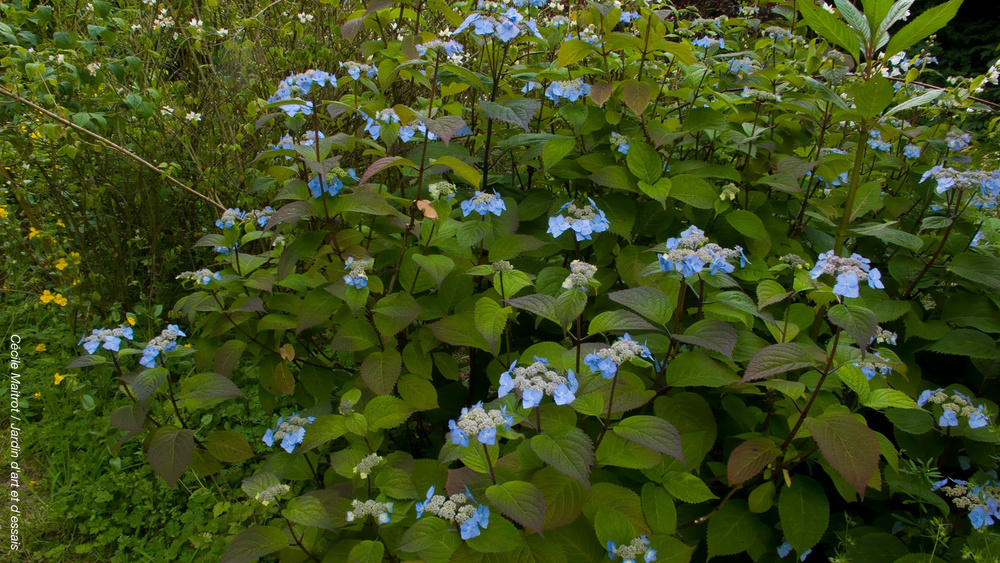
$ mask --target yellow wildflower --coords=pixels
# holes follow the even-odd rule
[[[9,216],[9,212],[7,210],[5,206],[0,206],[0,218],[6,218]]]
[[[136,322],[134,315],[130,314],[127,314],[127,321],[130,326],[135,326]]]
[[[63,307],[67,305],[68,301],[61,293],[57,293],[54,298],[54,302],[58,305]]]
[[[191,348],[191,345],[189,344],[184,344],[184,347],[187,348]]]
[[[39,392],[37,392],[33,395],[35,399],[41,398],[41,393]]]
[[[61,219],[60,219],[56,221],[56,224],[61,227],[63,227],[65,228],[66,226]]]
[[[49,290],[44,290],[43,294],[40,296],[40,300],[43,304],[47,304],[52,301],[54,297]]]
[[[71,260],[74,265],[79,265],[81,261],[80,258],[80,254],[76,252],[71,252],[70,255]]]
[[[29,485],[33,487],[34,486],[38,484],[38,481],[33,481],[29,480]],[[40,395],[40,393],[39,393],[35,395]]]
[[[69,264],[68,263],[64,258],[60,258],[58,262],[54,266],[60,271],[66,268]]]
[[[60,374],[56,373],[54,375],[54,385],[59,385],[62,380],[66,378],[66,376],[61,376]]]
[[[40,234],[34,227],[31,227],[29,233],[29,239],[33,239],[34,238]]]
[[[45,352],[47,349],[45,344],[41,343],[36,346],[35,349],[36,352]]]

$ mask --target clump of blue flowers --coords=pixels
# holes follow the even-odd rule
[[[786,541],[781,545],[777,548],[777,552],[780,558],[784,558],[790,554],[793,548],[790,543]],[[812,548],[802,553],[800,557],[800,561],[805,561],[808,556],[812,552]]]
[[[221,280],[221,272],[213,272],[207,269],[201,269],[201,270],[190,272],[184,272],[178,275],[175,279],[188,280],[194,280],[204,285],[209,285],[213,280],[217,281]]]
[[[951,499],[952,503],[958,508],[968,509],[970,522],[975,529],[992,526],[1000,516],[1000,485],[994,481],[988,480],[981,485],[971,484],[963,480],[947,478],[933,484],[931,491],[940,490]],[[948,485],[949,481],[953,485]]]
[[[246,213],[237,208],[230,208],[225,211],[221,217],[215,223],[218,228],[231,228],[237,223],[243,221]]]
[[[81,339],[78,345],[82,345],[89,354],[94,354],[99,347],[112,351],[119,351],[122,339],[133,340],[133,328],[121,324],[120,328],[110,329],[93,329],[91,335],[86,336]]]
[[[751,74],[758,69],[756,61],[748,57],[742,57],[738,58],[731,58],[728,63],[727,70],[731,73],[736,74],[741,77],[741,78]]]
[[[946,141],[948,148],[954,151],[960,151],[969,146],[971,142],[971,137],[969,133],[964,133],[957,131],[952,131],[947,134]]]
[[[499,217],[506,208],[505,204],[497,192],[491,193],[476,191],[471,199],[463,201],[460,205],[464,217],[474,212],[484,216],[491,213]]]
[[[725,42],[723,38],[719,38],[717,39],[706,36],[703,36],[699,38],[692,41],[692,44],[695,46],[701,47],[707,50],[711,47],[717,45],[721,49],[725,49]]]
[[[910,143],[906,145],[903,151],[904,157],[912,159],[919,158],[923,149],[918,145]]]
[[[467,486],[464,493],[460,493],[446,497],[442,495],[434,495],[435,487],[431,486],[427,491],[425,501],[416,503],[417,518],[421,517],[426,512],[450,522],[458,523],[461,539],[466,540],[479,536],[482,530],[488,529],[490,512],[488,506],[477,503]]]
[[[505,430],[509,430],[510,426],[513,422],[513,417],[506,414],[506,406],[500,410],[494,409],[487,411],[482,407],[481,401],[470,409],[467,407],[463,408],[460,417],[456,420],[449,420],[449,428],[451,432],[451,439],[453,444],[468,447],[470,443],[468,437],[473,436],[481,443],[487,445],[494,445],[496,441],[497,428],[503,426]]]
[[[667,252],[659,255],[660,268],[664,271],[676,271],[686,277],[700,273],[707,267],[712,275],[722,272],[727,273],[734,273],[736,266],[729,261],[738,261],[741,268],[750,262],[739,245],[730,250],[715,243],[710,243],[702,230],[693,225],[681,233],[680,238],[669,238],[666,243]]]
[[[959,423],[958,416],[966,417],[970,428],[976,429],[988,426],[989,420],[982,405],[975,407],[971,398],[957,391],[948,394],[941,388],[933,390],[924,390],[918,398],[917,405],[921,407],[930,402],[941,406],[943,410],[938,422],[940,427],[957,427]]]
[[[655,549],[650,548],[650,540],[644,535],[632,540],[630,544],[618,546],[614,541],[608,541],[607,548],[609,558],[613,560],[617,557],[621,557],[624,563],[636,563],[636,559],[642,555],[644,563],[650,563],[657,560],[657,553]]]
[[[347,73],[352,79],[356,81],[360,79],[362,72],[369,78],[374,78],[378,76],[378,69],[371,65],[350,61],[340,63],[340,69],[347,68]]]
[[[526,367],[517,367],[516,359],[507,371],[501,374],[499,384],[498,397],[501,398],[513,391],[517,391],[522,399],[522,407],[526,409],[539,406],[543,397],[548,395],[553,397],[557,405],[567,405],[576,399],[575,394],[579,386],[574,372],[571,368],[565,377],[558,375],[555,371],[550,369],[546,358],[541,358],[536,356],[533,363]]]
[[[825,274],[834,274],[838,277],[832,291],[836,294],[844,297],[855,298],[859,297],[859,283],[866,280],[870,288],[877,289],[884,289],[884,285],[881,281],[881,272],[876,268],[872,268],[869,260],[855,253],[849,258],[835,256],[832,250],[820,255],[815,266],[810,272],[812,279],[816,279]]]
[[[630,143],[627,136],[621,135],[616,132],[611,132],[611,146],[619,152],[626,155],[630,148]]]
[[[889,151],[892,145],[888,141],[884,141],[881,137],[881,132],[877,130],[872,130],[869,134],[870,138],[867,142],[868,146],[873,149],[885,152]]]
[[[592,234],[606,231],[611,226],[604,211],[599,209],[593,199],[589,199],[589,205],[578,206],[573,202],[568,202],[558,209],[558,214],[566,210],[566,215],[558,215],[549,218],[549,227],[547,232],[554,237],[558,237],[567,230],[573,229],[577,241],[591,240]]]
[[[345,262],[345,268],[351,271],[343,277],[345,283],[349,286],[359,289],[365,288],[368,282],[368,278],[366,271],[371,265],[371,261],[367,259],[356,259],[352,257],[348,257]]]
[[[177,325],[169,324],[166,329],[162,330],[160,335],[149,341],[143,351],[143,355],[139,362],[142,365],[148,368],[155,368],[155,358],[161,353],[169,352],[177,348],[176,340],[180,337],[185,337],[186,335]]]
[[[328,83],[335,86],[335,78],[328,73],[321,70],[311,69],[301,73],[290,75],[283,80],[273,95],[268,99],[268,103],[290,102],[278,106],[291,118],[299,113],[311,115],[313,108],[312,102],[303,100],[300,96],[307,94],[311,89],[313,85],[324,86]]]
[[[472,26],[475,34],[481,36],[494,36],[501,41],[506,43],[516,38],[526,29],[539,39],[544,40],[534,19],[526,19],[514,7],[509,9],[495,17],[477,13],[470,14],[454,32],[454,34],[460,33]]]
[[[561,81],[555,81],[550,84],[546,90],[545,94],[546,98],[554,102],[558,102],[560,98],[564,98],[570,102],[574,102],[583,97],[590,94],[591,87],[580,79],[576,78],[571,80]]]
[[[589,354],[585,357],[584,362],[594,373],[600,373],[603,378],[611,379],[615,377],[619,366],[636,358],[645,358],[655,362],[648,347],[632,340],[628,333],[624,335],[610,346]]]
[[[455,40],[444,41],[437,39],[422,44],[416,45],[415,49],[421,57],[425,56],[428,51],[443,51],[449,57],[462,53],[464,49],[462,45]]]
[[[316,418],[312,416],[305,418],[294,413],[287,418],[279,417],[276,426],[272,429],[268,429],[264,435],[262,441],[269,447],[273,446],[276,441],[280,441],[280,445],[287,453],[292,453],[296,446],[303,441],[305,434],[305,426],[313,422]]]
[[[975,195],[972,204],[975,208],[985,208],[989,209],[995,207],[997,198],[1000,194],[1000,171],[996,170],[988,171],[961,171],[941,165],[937,165],[926,171],[922,176],[920,182],[922,183],[928,179],[933,179],[937,181],[936,192],[942,194],[951,189],[966,191],[979,189],[979,193]]]

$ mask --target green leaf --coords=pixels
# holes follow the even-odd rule
[[[580,316],[587,304],[587,296],[585,293],[573,290],[563,290],[556,298],[554,305],[555,313],[561,327],[567,327]]]
[[[648,184],[654,184],[661,177],[663,170],[662,158],[659,152],[643,142],[635,141],[630,144],[626,159],[629,170],[639,178],[639,180]]]
[[[412,407],[418,410],[432,410],[438,408],[438,399],[437,392],[433,384],[429,381],[413,374],[407,374],[400,378],[397,385],[397,389],[400,396],[404,401]]]
[[[653,321],[662,325],[669,323],[673,317],[674,307],[671,299],[658,289],[651,287],[638,287],[609,293],[608,297],[612,300],[627,307]]]
[[[87,367],[106,363],[106,358],[99,355],[85,355],[77,358],[64,367],[64,369]]]
[[[758,309],[762,310],[768,306],[783,301],[793,293],[785,290],[784,286],[773,280],[762,280],[757,287],[756,292],[758,303]]]
[[[279,259],[276,274],[276,280],[281,281],[294,271],[296,263],[302,258],[313,256],[319,248],[328,233],[325,229],[324,230],[308,231],[299,235],[289,244],[284,248]]]
[[[775,494],[775,485],[773,481],[766,481],[755,488],[748,496],[748,506],[751,511],[758,514],[765,513],[773,507]]]
[[[502,513],[516,522],[541,534],[541,526],[545,511],[545,503],[543,494],[538,487],[530,483],[522,481],[509,481],[503,484],[490,486],[486,491],[486,495],[490,502],[492,507],[496,507]]]
[[[471,166],[454,157],[448,156],[443,156],[430,163],[433,165],[442,165],[447,166],[474,187],[478,189],[482,183],[482,176],[480,172]]]
[[[866,82],[858,82],[852,90],[857,110],[863,117],[872,118],[877,116],[891,104],[895,92],[889,80],[879,75],[877,75]]]
[[[168,372],[166,368],[158,367],[152,369],[148,369],[141,372],[134,379],[132,385],[133,392],[141,405],[145,407],[146,401],[165,383],[168,376]]]
[[[241,435],[235,432],[227,430],[218,430],[209,435],[205,440],[205,446],[211,455],[220,461],[233,463],[245,460],[250,458],[254,455],[247,440]]]
[[[308,526],[323,528],[332,530],[330,523],[330,518],[327,512],[318,498],[309,496],[300,496],[292,499],[287,503],[287,507],[281,511],[282,516],[292,522]]]
[[[154,472],[165,480],[172,487],[184,472],[190,463],[193,455],[194,445],[194,437],[191,430],[178,428],[173,426],[161,426],[153,434],[149,442],[147,452],[148,461]]]
[[[992,256],[969,251],[957,255],[947,266],[949,271],[963,278],[988,287],[992,289],[1000,289],[1000,260]]]
[[[511,307],[502,307],[495,301],[488,297],[482,297],[476,302],[475,309],[475,321],[477,330],[484,338],[489,345],[490,352],[496,355],[496,346],[499,341],[506,326],[508,317],[513,311]]]
[[[763,379],[779,374],[794,370],[814,366],[814,360],[810,354],[798,344],[792,343],[779,343],[762,348],[751,357],[741,381],[744,383]]]
[[[327,443],[344,435],[347,431],[344,417],[340,415],[322,415],[317,417],[314,421],[305,427],[306,431],[304,439],[295,449],[295,454],[302,454],[314,448]]]
[[[960,328],[948,331],[944,336],[927,347],[928,350],[944,354],[964,356],[974,358],[988,359],[997,357],[995,341],[989,336],[975,329]]]
[[[486,350],[490,349],[476,328],[474,314],[470,312],[449,316],[427,326],[436,339],[455,346],[470,346]]]
[[[665,420],[654,416],[639,415],[626,418],[613,428],[614,432],[625,439],[650,449],[670,456],[684,462],[681,439],[675,427]]]
[[[933,7],[925,11],[898,31],[889,41],[882,56],[886,59],[909,48],[943,28],[956,14],[963,0],[951,0],[943,4]]]
[[[448,563],[453,553],[462,543],[459,534],[453,530],[456,526],[452,523],[439,518],[420,518],[403,533],[398,548],[399,552],[416,553],[428,563]]]
[[[390,429],[400,425],[413,413],[413,409],[400,399],[393,396],[380,396],[372,399],[365,407],[364,416],[368,423],[368,427],[369,431],[374,431],[378,429]]]
[[[737,343],[737,332],[731,325],[725,322],[716,320],[702,320],[695,323],[685,330],[683,335],[673,335],[674,339],[680,342],[708,349],[719,353],[731,359]]]
[[[655,183],[651,185],[645,182],[641,181],[637,184],[641,192],[653,200],[665,205],[665,201],[669,194],[672,184],[670,180],[666,178],[659,178]]]
[[[871,391],[867,399],[863,401],[863,404],[871,408],[880,409],[892,407],[906,409],[915,409],[919,408],[914,400],[901,391],[893,389],[884,388]]]
[[[521,532],[510,521],[499,515],[490,515],[488,527],[477,536],[466,541],[466,545],[478,552],[485,553],[502,553],[509,552],[526,545]]]
[[[652,89],[649,83],[636,80],[626,80],[622,92],[622,97],[627,107],[633,111],[637,116],[641,116],[649,105],[651,100]]]
[[[531,482],[541,490],[544,497],[546,509],[542,525],[543,531],[554,530],[570,524],[579,518],[587,495],[587,490],[578,480],[569,478],[551,467],[542,467],[531,477]]]
[[[603,332],[612,332],[653,330],[656,328],[641,317],[630,311],[619,309],[604,312],[597,315],[592,319],[588,327],[588,334],[591,335]]]
[[[374,323],[379,332],[385,337],[392,337],[411,324],[421,313],[422,309],[415,299],[407,292],[398,292],[379,299],[374,309]]]
[[[379,488],[382,493],[392,498],[403,499],[410,499],[417,498],[418,495],[409,473],[400,469],[386,467],[378,470],[373,481],[373,485]]]
[[[527,133],[531,131],[531,121],[541,104],[538,100],[523,98],[511,98],[498,102],[480,101],[480,107],[486,117],[520,127]]]
[[[677,513],[673,497],[662,487],[654,483],[647,482],[642,486],[641,497],[643,510],[646,520],[654,534],[675,534],[677,525]]]
[[[429,255],[415,254],[411,256],[413,260],[434,279],[439,290],[443,279],[454,269],[455,265],[454,261],[446,256],[440,255]]]
[[[870,310],[860,306],[852,304],[847,305],[839,304],[829,310],[828,317],[833,324],[839,327],[849,334],[858,346],[863,350],[867,348],[869,343],[876,335],[878,328],[878,323],[875,313]]]
[[[559,324],[559,322],[556,317],[555,306],[555,298],[551,296],[543,294],[533,294],[507,300],[508,304],[516,308],[528,311],[533,314]]]
[[[805,420],[805,426],[817,443],[823,456],[844,479],[853,486],[863,501],[865,489],[877,468],[880,451],[879,441],[875,432],[857,420],[849,413],[840,411],[825,413],[817,418],[810,417]]]
[[[705,502],[712,499],[718,498],[708,487],[701,478],[686,472],[676,471],[670,471],[665,474],[663,484],[667,491],[676,498],[684,502],[694,504]]]
[[[868,22],[858,9],[849,0],[834,0],[836,7],[844,19],[856,34],[858,34],[864,44],[871,38],[871,29]]]
[[[725,216],[730,225],[740,233],[747,237],[757,240],[765,241],[769,241],[770,237],[766,229],[762,220],[755,214],[749,211],[743,210],[734,210]]]
[[[250,527],[239,532],[233,539],[222,556],[221,563],[252,563],[267,555],[288,547],[289,541],[283,529],[271,526],[251,525]]]
[[[365,358],[360,367],[360,374],[366,385],[377,395],[387,395],[391,394],[401,373],[402,361],[401,355],[394,349],[390,348],[383,351],[376,351],[371,353]]]
[[[749,510],[747,502],[741,499],[733,499],[721,506],[708,522],[707,536],[708,558],[720,555],[732,555],[745,551],[753,545],[757,537],[757,517]]]
[[[790,543],[797,553],[801,554],[817,545],[828,527],[830,514],[829,502],[822,486],[810,477],[796,475],[791,478],[791,485],[782,489],[778,502],[778,510],[785,538]]]
[[[594,454],[593,445],[588,435],[582,430],[574,426],[564,425],[558,425],[545,428],[544,433],[533,437],[530,442],[532,450],[537,454],[540,459],[561,473],[577,480],[586,487],[590,486],[589,480],[590,470],[594,462]]]
[[[670,178],[671,184],[669,197],[676,199],[693,207],[701,209],[712,209],[718,199],[718,193],[708,182],[701,178],[693,175],[683,174]]]
[[[858,62],[861,45],[857,35],[845,24],[826,11],[811,2],[802,2],[797,5],[807,24],[811,28],[830,43],[840,46],[853,56],[854,60]]]
[[[702,350],[695,350],[679,354],[673,361],[669,363],[665,371],[665,379],[668,385],[679,387],[703,386],[708,387],[720,387],[739,382],[741,380],[730,367],[712,358]]]
[[[611,508],[601,506],[597,508],[594,518],[594,528],[598,541],[602,545],[607,545],[610,540],[618,544],[625,544],[637,535],[634,527],[628,517],[620,512]]]
[[[213,373],[206,373],[192,376],[183,382],[178,398],[183,400],[184,407],[189,410],[193,410],[217,404],[231,398],[244,396],[240,390],[229,378]]]
[[[589,43],[575,39],[570,39],[561,43],[558,52],[557,59],[559,68],[564,68],[577,62],[594,52],[594,47]]]
[[[727,466],[727,475],[731,486],[743,483],[754,477],[775,460],[781,452],[770,439],[756,436],[745,441],[734,449],[730,455]]]
[[[546,169],[547,169],[559,162],[575,148],[575,139],[572,137],[559,136],[546,141],[542,152],[542,162]]]
[[[240,340],[233,340],[228,341],[220,346],[216,351],[213,363],[213,372],[229,377],[246,347],[246,343]]]
[[[354,546],[351,550],[348,556],[347,563],[382,563],[385,549],[381,542],[369,540],[365,540]]]

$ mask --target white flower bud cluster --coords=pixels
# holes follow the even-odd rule
[[[644,555],[649,548],[649,540],[643,537],[639,537],[632,540],[632,542],[628,545],[623,545],[615,547],[615,555],[621,557],[625,560],[635,560]]]
[[[566,278],[562,284],[562,288],[586,292],[592,280],[594,275],[597,271],[597,267],[588,263],[578,260],[571,261],[571,274]]]
[[[729,200],[734,201],[739,193],[739,187],[734,184],[730,182],[724,186],[721,192],[720,197],[721,200]]]
[[[855,253],[850,257],[842,257],[834,255],[832,251],[829,251],[820,255],[816,264],[811,273],[814,280],[822,274],[852,274],[856,275],[859,281],[865,281],[869,278],[870,260],[866,259]]]
[[[338,411],[341,415],[345,416],[349,416],[353,413],[354,401],[347,399],[343,399],[340,403],[338,407]]]
[[[362,479],[366,479],[371,472],[373,468],[382,462],[384,458],[375,453],[372,453],[364,458],[354,467],[353,472],[355,474],[359,474]]]
[[[160,335],[156,336],[147,343],[145,349],[153,348],[159,352],[170,351],[176,348],[176,341],[179,336],[186,336],[174,325],[168,325],[168,328],[162,330]]]
[[[440,181],[429,185],[428,188],[432,200],[439,199],[443,197],[449,202],[454,196],[456,192],[456,187],[453,183],[445,181]]]
[[[500,260],[491,264],[490,267],[494,273],[507,273],[513,271],[513,267],[508,261],[504,260]]]
[[[802,258],[798,255],[794,254],[787,254],[780,257],[779,260],[785,263],[794,268],[799,269],[803,268],[808,267],[808,263]]]
[[[781,101],[781,97],[772,93],[756,89],[745,87],[740,97],[756,100],[754,101],[761,101],[770,102]]]
[[[254,498],[262,503],[262,505],[267,506],[282,495],[287,493],[290,489],[289,485],[279,484],[270,487],[256,494]]]
[[[274,441],[282,440],[287,435],[294,435],[302,431],[304,436],[304,427],[311,422],[307,418],[297,415],[292,415],[281,422],[273,433],[273,437]]]
[[[380,524],[384,524],[388,523],[390,519],[389,515],[393,512],[393,502],[382,503],[371,500],[362,502],[356,499],[352,501],[352,510],[347,512],[346,521],[350,522],[370,516],[375,517]]]
[[[567,378],[558,374],[540,361],[536,361],[527,367],[515,367],[510,375],[515,389],[522,391],[530,389],[540,391],[546,395],[553,395],[555,391],[561,384],[568,383]]]
[[[634,340],[622,338],[616,341],[610,347],[599,349],[594,353],[602,359],[610,359],[618,365],[621,365],[636,357],[640,357],[647,353],[643,346]]]
[[[424,504],[424,511],[435,515],[446,520],[461,524],[473,516],[476,511],[476,506],[472,504],[472,500],[464,493],[459,493],[446,498],[444,495],[434,495]]]
[[[895,333],[879,327],[875,337],[875,341],[879,343],[887,343],[893,345],[897,345],[897,334]]]
[[[594,219],[598,215],[595,209],[590,205],[579,207],[572,203],[571,203],[565,208],[569,215],[564,217],[567,223],[571,225],[577,221],[582,220],[588,221]]]
[[[463,408],[463,412],[456,422],[456,426],[465,433],[466,436],[478,436],[483,429],[494,429],[498,427],[504,427],[509,424],[509,420],[505,414],[500,410],[494,409],[487,412],[481,405],[477,405],[470,409]]]

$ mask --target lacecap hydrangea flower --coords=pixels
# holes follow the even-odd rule
[[[610,379],[615,378],[619,366],[637,357],[646,358],[656,363],[648,348],[631,339],[628,333],[624,335],[610,346],[589,354],[585,357],[584,362],[594,373],[600,373],[603,378]]]
[[[527,19],[513,7],[495,17],[477,13],[470,14],[454,32],[454,36],[472,26],[475,34],[481,36],[494,36],[501,41],[506,43],[516,38],[526,29],[539,39],[544,40],[534,19]]]
[[[558,211],[559,215],[549,218],[549,228],[546,232],[557,238],[565,231],[572,229],[577,241],[591,240],[592,234],[606,231],[610,226],[605,213],[599,209],[593,199],[588,199],[590,205],[578,206],[573,201],[565,203]],[[568,212],[564,215],[560,214],[564,211]]]
[[[364,501],[364,502],[354,499],[352,502],[352,510],[346,512],[346,521],[350,522],[370,516],[375,517],[379,524],[387,524],[390,520],[390,515],[393,511],[393,502],[382,503],[371,500]]]
[[[735,271],[736,266],[729,261],[738,261],[741,268],[750,262],[739,245],[730,250],[715,243],[710,243],[702,230],[692,225],[680,234],[680,238],[670,237],[666,243],[667,252],[659,255],[660,268],[664,271],[676,271],[686,277],[700,273],[708,266],[711,275],[721,272],[731,273]]]
[[[246,214],[238,208],[230,208],[225,211],[221,217],[215,223],[218,228],[231,228],[237,223],[242,221]]]
[[[858,367],[866,378],[866,380],[871,380],[878,374],[887,375],[893,370],[889,364],[867,361],[869,362],[854,362],[852,366]],[[876,353],[873,353],[869,355],[881,362],[886,362],[887,360]]]
[[[490,512],[488,506],[476,503],[469,489],[465,486],[465,493],[460,493],[446,497],[442,495],[434,495],[435,487],[431,486],[428,490],[425,497],[425,501],[416,503],[417,518],[422,517],[425,512],[439,517],[445,520],[459,525],[460,536],[464,541],[479,536],[482,530],[488,529]]]
[[[558,375],[555,371],[550,369],[546,358],[540,358],[536,356],[533,363],[526,367],[517,367],[516,359],[507,371],[500,375],[498,397],[501,398],[513,391],[519,392],[522,399],[522,407],[526,409],[539,406],[543,397],[548,395],[553,397],[557,405],[566,405],[576,399],[575,394],[579,386],[574,370],[570,369],[565,377]]]
[[[597,271],[597,267],[588,263],[578,260],[571,261],[570,275],[561,283],[563,288],[581,292],[582,293],[587,293],[591,285],[600,285],[593,278]]]
[[[703,36],[699,38],[692,41],[693,45],[704,48],[706,50],[715,45],[717,45],[721,49],[725,48],[725,42],[723,38],[719,38],[717,39],[706,36]]]
[[[987,480],[982,484],[971,484],[964,480],[946,478],[933,484],[931,491],[940,490],[948,496],[956,507],[969,510],[968,516],[973,528],[978,529],[994,525],[997,519],[1000,519],[1000,484],[991,480]],[[991,470],[991,474],[995,478],[996,472]],[[949,481],[953,485],[948,485]]]
[[[362,289],[368,284],[368,277],[365,270],[371,266],[371,261],[367,259],[356,259],[352,257],[348,257],[345,262],[345,269],[350,269],[349,273],[343,276],[343,278],[346,284],[357,289]]]
[[[207,269],[201,269],[201,270],[190,272],[184,272],[178,275],[175,279],[188,280],[193,280],[204,285],[209,285],[213,280],[217,281],[221,280],[221,272],[213,272]]]
[[[889,151],[893,145],[887,141],[882,140],[880,131],[876,130],[872,130],[869,134],[870,138],[867,142],[868,146],[873,149],[885,152]]]
[[[627,155],[630,148],[629,138],[616,132],[611,132],[611,146],[621,153]]]
[[[912,159],[919,158],[923,149],[918,145],[912,143],[905,145],[903,153],[904,157]]]
[[[657,552],[650,547],[650,540],[644,534],[632,540],[630,544],[617,546],[616,542],[609,540],[607,544],[607,550],[609,558],[614,561],[617,557],[621,557],[624,563],[636,563],[637,559],[640,555],[645,563],[651,563],[657,559]]]
[[[148,368],[155,368],[155,359],[161,352],[169,352],[177,348],[176,340],[180,337],[185,337],[186,335],[177,325],[169,324],[166,329],[162,330],[160,335],[149,341],[143,351],[143,355],[139,362],[142,365]]]
[[[372,65],[350,61],[346,62],[340,62],[340,68],[342,69],[347,68],[347,73],[352,79],[356,81],[360,79],[362,72],[369,78],[374,78],[378,76],[378,69]]]
[[[923,407],[929,402],[942,406],[943,410],[938,422],[940,427],[955,427],[959,425],[959,416],[966,417],[970,428],[975,429],[985,427],[990,423],[983,406],[975,407],[971,398],[957,391],[948,394],[941,388],[933,390],[924,390],[917,399],[917,405]]]
[[[99,347],[112,351],[119,351],[122,339],[133,340],[133,328],[121,324],[120,328],[110,329],[93,329],[91,335],[85,336],[79,341],[78,345],[82,345],[89,354],[94,354]]]
[[[856,253],[847,258],[835,256],[832,250],[819,255],[815,267],[810,272],[812,279],[816,279],[825,274],[837,275],[836,282],[833,288],[833,293],[844,297],[855,298],[859,297],[859,283],[866,280],[870,288],[877,289],[884,289],[884,285],[881,281],[881,272],[876,268],[872,268],[869,260]]]
[[[270,447],[274,445],[275,441],[280,441],[280,445],[287,453],[292,453],[295,447],[303,441],[305,434],[305,426],[313,422],[316,418],[312,416],[307,418],[299,416],[294,413],[286,419],[282,417],[279,418],[275,427],[267,430],[262,439],[265,444]]]
[[[421,57],[425,56],[428,51],[443,51],[448,57],[464,52],[463,46],[456,41],[452,40],[445,41],[436,39],[422,44],[414,46],[416,50]]]
[[[429,184],[428,189],[431,199],[436,200],[444,197],[445,200],[450,202],[454,199],[456,191],[456,187],[453,183],[446,181],[440,181],[438,182]]]
[[[502,426],[508,431],[513,421],[513,417],[506,414],[506,406],[499,410],[495,409],[487,411],[482,407],[481,401],[470,409],[466,407],[462,409],[462,413],[458,419],[449,421],[449,428],[451,432],[451,439],[453,444],[469,447],[469,437],[474,436],[481,444],[492,445],[496,444],[496,428]]]
[[[479,213],[482,217],[490,213],[499,217],[506,208],[505,204],[497,192],[491,194],[486,192],[476,191],[471,199],[467,200],[461,202],[460,206],[463,212],[463,216],[467,216],[473,212]]]
[[[591,87],[580,79],[576,78],[571,80],[561,81],[555,81],[550,84],[545,93],[546,98],[554,102],[558,102],[560,98],[564,98],[570,102],[574,102],[590,93]]]
[[[302,73],[294,74],[287,77],[280,83],[278,88],[272,96],[268,99],[268,103],[289,102],[278,106],[283,111],[291,118],[298,114],[311,115],[313,108],[312,102],[303,100],[300,96],[307,94],[314,85],[323,86],[329,83],[334,85],[335,79],[329,73],[319,70],[311,69]]]
[[[989,209],[995,207],[997,198],[1000,194],[1000,170],[982,171],[961,171],[941,165],[937,165],[926,171],[922,176],[920,182],[922,183],[930,178],[937,181],[936,192],[942,194],[952,189],[965,191],[978,189],[979,191],[972,203],[973,207]]]

